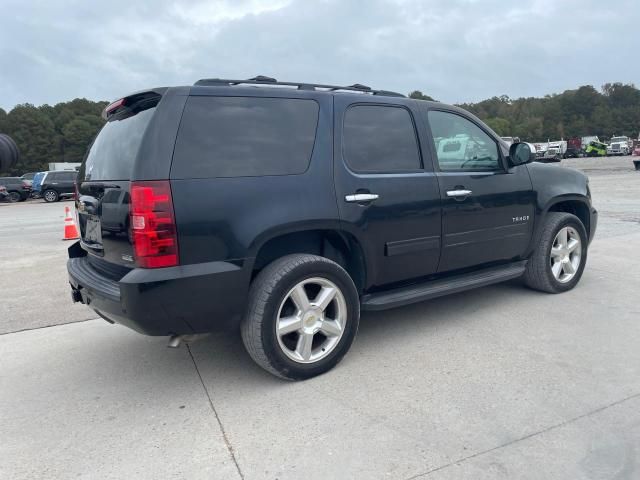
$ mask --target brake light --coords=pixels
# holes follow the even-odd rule
[[[138,266],[145,268],[156,268],[174,266],[179,265],[178,245],[171,191],[169,181],[143,181],[131,183],[130,217],[135,258]]]
[[[121,107],[124,107],[127,100],[126,98],[121,98],[121,99],[109,104],[104,110],[102,113],[102,117],[106,119],[106,118],[117,110]]]

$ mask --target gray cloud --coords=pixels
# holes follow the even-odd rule
[[[446,102],[476,101],[495,95],[538,96],[588,84],[598,87],[607,81],[637,82],[640,77],[638,30],[640,23],[640,4],[635,0],[615,0],[605,3],[594,0],[451,0],[447,1],[391,0],[348,1],[274,0],[217,1],[115,0],[109,2],[5,0],[2,7],[3,27],[0,33],[0,106],[7,109],[18,103],[54,103],[78,97],[107,100],[150,86],[190,84],[199,78],[212,76],[240,78],[263,74],[281,79],[343,84],[359,83],[406,93],[416,88]]]

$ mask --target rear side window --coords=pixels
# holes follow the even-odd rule
[[[243,97],[221,97],[193,96],[188,99],[176,142],[171,178],[203,178],[301,174],[307,170],[312,153],[317,127],[319,106],[314,100],[298,99]]]
[[[374,173],[379,172],[415,171],[422,168],[415,128],[409,111],[401,107],[373,105],[356,105],[347,110],[344,117],[343,140],[343,154],[348,165],[353,171]]]
[[[156,109],[157,99],[153,102],[132,107],[134,109],[112,116],[99,133],[90,148],[83,169],[83,180],[130,180],[133,170],[134,162],[141,144],[144,133]]]

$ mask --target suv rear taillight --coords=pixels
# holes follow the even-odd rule
[[[141,181],[131,183],[131,192],[130,215],[133,245],[136,261],[139,267],[146,268],[155,268],[175,266],[179,264],[178,245],[170,185],[169,181]]]

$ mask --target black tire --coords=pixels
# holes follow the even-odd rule
[[[17,146],[12,138],[5,134],[0,134],[0,172],[6,172],[16,164],[19,158],[19,152]]]
[[[45,201],[46,202],[51,203],[59,201],[60,199],[59,195],[55,190],[51,189],[47,189],[42,193],[42,197]]]
[[[319,375],[333,368],[343,357],[350,348],[358,329],[360,309],[358,292],[350,276],[340,265],[326,258],[308,254],[294,254],[277,259],[262,270],[253,281],[250,288],[248,306],[245,316],[241,324],[241,332],[244,344],[249,354],[258,365],[274,375],[287,380],[303,380]],[[312,363],[299,363],[289,358],[280,346],[276,332],[276,324],[279,308],[290,290],[301,281],[313,277],[325,278],[337,286],[345,299],[347,315],[342,336],[328,355]]]
[[[9,191],[9,201],[12,203],[16,203],[20,201],[21,201],[22,198],[19,192],[17,191]]]
[[[560,293],[573,289],[580,279],[587,261],[588,239],[585,228],[579,218],[571,214],[562,212],[549,212],[547,216],[538,245],[527,264],[523,279],[526,285],[533,289],[549,293]],[[561,229],[568,226],[576,230],[580,238],[582,250],[580,264],[573,278],[565,283],[560,282],[552,273],[550,259],[552,246],[556,236]]]

